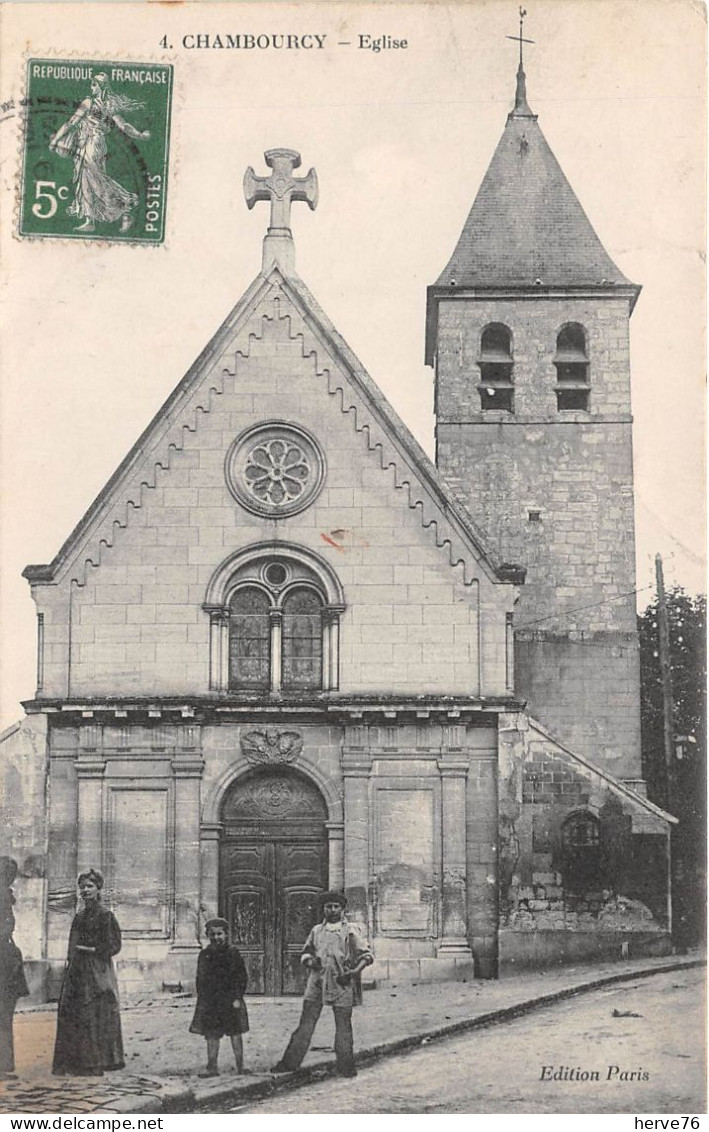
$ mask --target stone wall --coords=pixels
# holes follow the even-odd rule
[[[376,961],[372,976],[378,979],[459,977],[490,976],[495,973],[496,946],[496,799],[495,788],[496,728],[493,719],[487,724],[421,722],[393,727],[351,727],[346,734],[343,758],[345,813],[345,879],[350,915],[366,924],[374,942]]]
[[[669,947],[668,902],[668,825],[662,813],[644,799],[556,743],[544,729],[524,715],[503,717],[500,739],[499,817],[500,821],[500,962],[507,971],[521,965],[599,957],[619,958],[630,953],[664,953]],[[580,841],[572,823],[581,823]]]
[[[47,859],[46,784],[48,758],[46,718],[40,715],[24,719],[0,734],[0,797],[3,801],[2,812],[2,836],[0,840],[0,855],[14,858],[18,867],[18,876],[12,887],[16,902],[14,909],[15,923],[14,940],[23,953],[32,1001],[41,1001],[44,993],[45,973],[43,938]]]
[[[627,300],[544,298],[446,300],[440,303],[436,377],[437,463],[445,479],[466,504],[501,560],[522,564],[528,572],[514,616],[516,645],[515,688],[533,712],[575,749],[606,765],[615,775],[640,778],[638,662],[636,652],[632,433]],[[480,332],[491,321],[506,323],[513,335],[514,413],[480,409]],[[587,331],[590,388],[589,411],[557,411],[554,357],[557,332],[570,319],[581,323]]]
[[[476,977],[489,978],[497,975],[498,895],[497,871],[498,867],[498,799],[497,751],[479,749],[474,751],[468,772],[467,825],[467,925],[468,935],[475,959]],[[490,740],[496,736],[496,732],[488,735]]]
[[[591,631],[547,632],[539,630],[515,634],[515,686],[519,695],[550,730],[571,747],[605,767],[617,778],[639,779],[638,744],[640,720],[639,675],[639,648],[636,632]]]
[[[376,958],[374,978],[490,977],[496,973],[497,896],[496,873],[496,720],[491,714],[475,722],[432,718],[423,710],[420,718],[350,723],[289,721],[274,728],[299,737],[292,757],[283,758],[282,769],[304,775],[320,791],[327,813],[328,885],[346,890],[350,918],[360,923],[372,942]],[[268,726],[258,715],[242,714],[238,722],[200,718],[181,719],[166,709],[160,719],[117,722],[108,715],[83,721],[57,720],[50,733],[47,953],[51,969],[49,995],[56,998],[76,899],[76,874],[91,864],[105,871],[104,900],[117,914],[125,938],[117,966],[122,987],[129,991],[166,982],[192,985],[196,949],[204,940],[204,922],[221,910],[219,887],[223,800],[237,780],[262,765],[244,754],[243,738]]]

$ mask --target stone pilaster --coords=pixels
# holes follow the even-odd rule
[[[328,821],[326,825],[328,837],[328,887],[335,890],[343,890],[345,885],[344,860],[344,822]]]
[[[345,892],[348,898],[348,917],[366,927],[368,922],[369,846],[369,818],[368,783],[371,767],[371,756],[363,751],[344,755],[342,764],[344,783],[344,880]]]
[[[221,823],[203,823],[201,827],[201,885],[200,906],[204,906],[206,919],[212,918],[218,915],[219,905],[219,859],[220,843],[222,828]]]
[[[78,796],[77,851],[77,868],[79,872],[94,867],[100,870],[103,868],[102,822],[103,812],[103,780],[105,772],[105,759],[95,752],[88,751],[77,758]]]
[[[442,938],[438,950],[438,955],[453,955],[472,960],[472,953],[467,939],[466,918],[466,778],[468,769],[467,762],[460,759],[443,758],[439,760],[438,764],[441,780],[443,860],[442,865]]]
[[[199,950],[200,869],[200,785],[204,764],[198,753],[194,751],[172,759],[175,791],[175,921],[173,950]]]

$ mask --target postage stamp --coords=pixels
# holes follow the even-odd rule
[[[67,59],[29,59],[26,90],[19,234],[26,237],[53,237],[151,244],[164,242],[167,198],[173,67],[165,64]]]

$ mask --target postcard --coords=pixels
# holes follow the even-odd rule
[[[0,1046],[1,1112],[522,1113],[704,1112],[702,778],[706,755],[701,702],[705,524],[704,474],[706,10],[690,0],[542,0],[529,10],[497,0],[456,3],[119,3],[4,4],[2,22],[2,635],[0,769],[4,999]]]

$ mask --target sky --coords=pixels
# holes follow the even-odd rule
[[[21,717],[20,700],[33,698],[35,674],[35,611],[22,570],[27,563],[49,562],[141,432],[259,271],[268,207],[245,208],[241,178],[247,165],[265,175],[264,150],[283,145],[302,153],[302,173],[315,166],[321,190],[316,212],[296,203],[292,214],[298,273],[425,449],[433,452],[433,372],[423,364],[425,293],[447,263],[513,104],[518,6],[497,0],[454,4],[9,4],[0,9],[3,48],[0,103],[23,97],[26,59],[32,55],[173,63],[175,82],[165,245],[155,248],[19,237],[16,214],[22,135],[17,109],[0,111],[2,378],[0,389],[0,684],[3,728]],[[631,322],[631,347],[639,607],[652,598],[655,552],[663,554],[667,584],[704,592],[705,148],[705,31],[703,6],[688,0],[542,0],[528,10],[525,65],[529,102],[552,149],[611,257],[628,278],[644,287]],[[182,45],[198,33],[326,35],[324,50],[195,50]],[[360,37],[407,39],[407,48],[376,51],[358,46]]]

